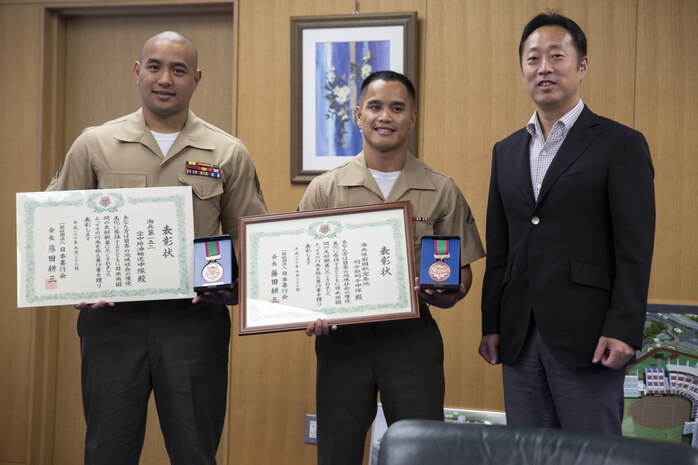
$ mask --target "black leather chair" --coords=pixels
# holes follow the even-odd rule
[[[382,438],[379,453],[378,465],[698,465],[698,450],[686,445],[575,432],[554,429],[458,424],[424,420],[403,420],[392,425]]]

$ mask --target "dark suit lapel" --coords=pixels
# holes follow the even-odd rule
[[[550,190],[559,176],[567,170],[574,162],[589,146],[593,141],[602,131],[595,114],[593,113],[585,106],[581,114],[562,144],[549,167],[543,179],[541,191],[538,197],[536,207],[541,204],[546,195]]]

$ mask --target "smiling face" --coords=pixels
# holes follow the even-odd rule
[[[580,84],[586,74],[588,61],[586,57],[579,58],[571,36],[567,30],[558,26],[545,26],[537,29],[529,35],[524,44],[521,63],[522,77],[524,84],[529,95],[536,104],[539,111],[560,117],[574,107],[580,99]]]
[[[382,154],[399,153],[402,157],[406,154],[409,134],[416,121],[416,114],[415,103],[404,84],[396,80],[387,81],[378,79],[370,83],[360,97],[359,104],[356,108],[356,116],[357,122],[363,132],[364,152],[375,154]]]
[[[140,60],[135,63],[134,72],[141,97],[145,119],[150,129],[162,132],[175,132],[181,130],[188,115],[189,103],[201,77],[201,71],[196,69],[196,55],[192,45],[186,41],[168,36],[155,36],[144,45]]]

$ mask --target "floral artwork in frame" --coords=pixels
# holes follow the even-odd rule
[[[391,14],[318,17],[291,17],[292,41],[292,122],[291,182],[307,183],[317,175],[347,161],[362,150],[362,136],[355,121],[354,112],[363,80],[374,71],[391,70],[406,74],[414,83],[417,74],[416,45],[417,13],[397,13]],[[416,139],[412,136],[410,149],[415,152]]]
[[[316,85],[315,144],[317,153],[321,156],[353,156],[361,150],[362,138],[358,126],[353,123],[353,111],[358,101],[358,94],[363,80],[374,70],[390,69],[390,40],[380,41],[346,42],[324,42],[316,44],[316,77],[318,81]]]

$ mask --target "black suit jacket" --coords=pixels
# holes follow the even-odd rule
[[[647,142],[641,133],[611,120],[596,115],[585,107],[560,148],[546,173],[537,203],[534,198],[529,163],[530,136],[525,127],[494,145],[487,215],[487,258],[482,300],[483,334],[500,334],[500,360],[509,365],[516,360],[526,339],[532,312],[543,341],[560,362],[574,366],[589,366],[600,335],[616,338],[636,347],[641,347],[655,228],[654,173]]]

